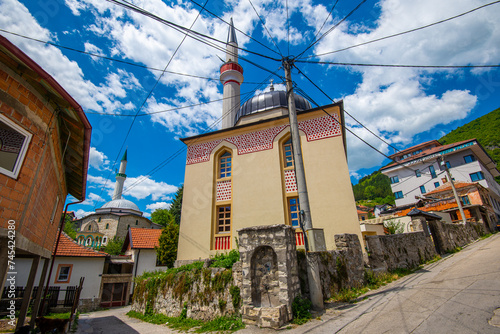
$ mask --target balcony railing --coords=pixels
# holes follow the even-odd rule
[[[226,250],[231,249],[231,236],[229,235],[225,236],[215,236],[215,244],[214,249],[217,250]]]

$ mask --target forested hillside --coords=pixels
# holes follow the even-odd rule
[[[443,144],[447,144],[474,138],[476,138],[485,149],[487,152],[497,164],[497,168],[500,168],[500,108],[499,108],[450,132],[438,141]],[[500,182],[500,177],[497,177],[497,182]]]
[[[384,175],[379,171],[376,171],[370,175],[364,177],[359,180],[358,184],[353,186],[353,190],[356,202],[363,201],[363,205],[373,206],[379,204],[394,203],[394,198],[393,194],[391,190],[390,181],[388,177]]]

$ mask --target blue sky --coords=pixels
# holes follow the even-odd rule
[[[86,203],[72,207],[80,216],[93,211],[111,198],[114,185],[114,174],[124,149],[129,148],[125,198],[134,201],[147,216],[156,208],[167,207],[178,186],[183,183],[186,152],[178,138],[201,133],[210,128],[219,128],[222,105],[220,101],[199,105],[222,98],[222,87],[218,80],[223,52],[188,37],[174,55],[183,38],[183,34],[154,20],[103,0],[0,0],[0,29],[60,45],[133,63],[144,67],[133,66],[87,55],[0,32],[32,58],[56,79],[84,109],[93,127]],[[335,101],[343,99],[346,110],[390,144],[400,149],[428,140],[437,139],[455,128],[499,107],[500,69],[417,69],[343,66],[297,63],[298,67]],[[495,4],[447,22],[404,35],[334,53],[330,52],[436,22],[468,11],[489,2],[476,0],[408,1],[383,0],[367,2],[302,55],[306,60],[374,64],[437,65],[465,65],[500,64],[500,4]],[[299,55],[319,36],[328,31],[357,6],[358,2],[339,0],[330,17],[333,1],[299,0],[278,1],[266,0],[217,1],[208,0],[206,9],[228,21],[232,16],[236,28],[253,38],[237,32],[239,47],[273,58]],[[228,25],[205,11],[197,18],[200,8],[191,1],[132,0],[133,4],[169,21],[188,28],[194,23],[193,30],[223,41],[227,38]],[[386,158],[353,136],[348,134],[348,161],[352,182],[389,162]],[[241,59],[245,80],[240,91],[252,95],[268,89],[270,73]],[[291,75],[298,86],[322,106],[332,102],[295,69]],[[347,123],[353,131],[385,154],[393,153],[392,149],[346,116]],[[279,70],[280,62],[242,51],[242,57],[272,72]],[[155,87],[161,71],[143,68],[163,69],[168,64],[168,71],[203,77],[198,78],[170,73],[163,74]],[[279,77],[273,76],[275,87],[284,88]],[[127,135],[135,113],[139,113],[126,140]],[[264,29],[255,9],[266,23]]]

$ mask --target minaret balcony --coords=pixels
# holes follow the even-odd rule
[[[128,176],[126,174],[122,173],[116,173],[116,177],[122,177],[126,178]]]
[[[224,63],[220,68],[220,72],[221,74],[224,72],[232,70],[240,72],[242,74],[243,74],[243,70],[242,66],[235,62],[226,62],[228,63]]]

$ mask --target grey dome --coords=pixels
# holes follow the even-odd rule
[[[288,108],[288,102],[287,97],[285,91],[270,91],[258,95],[246,101],[241,107],[236,116],[235,123],[243,116],[264,111],[273,109],[281,107]],[[311,109],[311,104],[303,97],[299,95],[295,94],[295,104],[298,111]]]
[[[137,205],[130,201],[122,198],[123,199],[119,199],[113,200],[104,204],[100,209],[110,208],[123,209],[128,209],[137,211],[141,212],[140,211]]]

